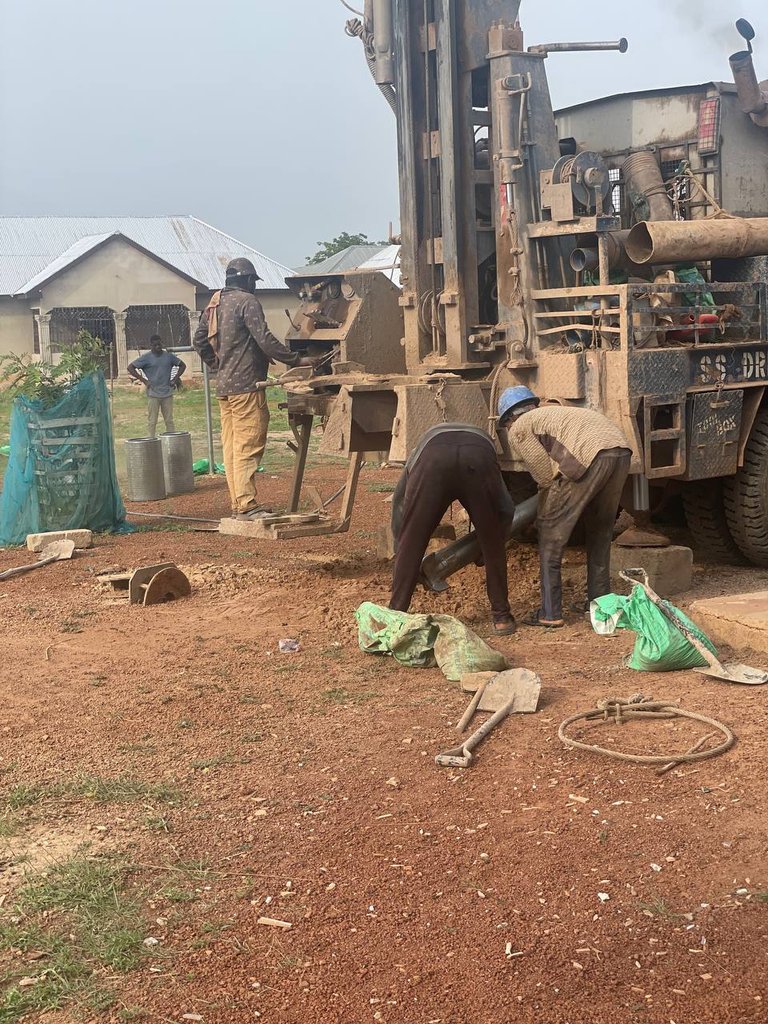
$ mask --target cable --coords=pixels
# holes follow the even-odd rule
[[[355,9],[348,3],[344,0],[340,0],[343,6],[352,13],[357,15],[360,17],[364,17],[364,13]]]

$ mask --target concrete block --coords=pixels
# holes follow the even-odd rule
[[[92,531],[85,529],[74,530],[56,531],[32,534],[27,536],[27,549],[33,552],[40,552],[46,544],[61,540],[73,540],[76,549],[83,549],[93,547],[93,536]]]
[[[697,601],[692,604],[688,612],[690,617],[717,644],[726,644],[736,649],[747,648],[768,654],[768,590],[753,593],[725,596]]]
[[[627,591],[627,585],[619,576],[619,571],[631,568],[644,568],[648,575],[650,586],[662,597],[667,598],[673,595],[683,593],[691,588],[692,582],[693,553],[690,548],[673,545],[667,547],[649,548],[628,548],[613,544],[611,551],[611,575],[614,588],[619,594]]]

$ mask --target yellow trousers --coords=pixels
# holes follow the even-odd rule
[[[266,446],[269,416],[265,390],[219,398],[221,421],[221,432],[225,470],[233,512],[246,512],[258,506],[257,496],[256,477]]]

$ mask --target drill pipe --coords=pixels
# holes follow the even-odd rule
[[[638,223],[630,230],[626,245],[626,252],[632,261],[639,264],[691,263],[716,259],[736,259],[753,256],[768,255],[768,218],[750,218],[729,217],[720,219],[685,221],[651,221]]]
[[[628,258],[625,246],[629,230],[607,233],[608,262],[611,268],[622,269],[639,276],[647,276],[648,270],[634,263]],[[577,272],[597,269],[599,264],[599,256],[597,248],[576,248],[571,252],[569,261],[572,269]]]
[[[476,531],[472,530],[464,537],[425,557],[421,564],[421,581],[429,590],[439,593],[448,589],[448,585],[445,581],[448,577],[471,563],[476,562],[483,556],[477,538]],[[534,495],[516,506],[513,520],[507,530],[506,540],[510,541],[525,528],[535,522],[538,506],[538,496]]]

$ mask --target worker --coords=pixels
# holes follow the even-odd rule
[[[181,387],[182,376],[186,369],[186,364],[173,353],[164,349],[161,335],[155,334],[150,339],[150,349],[127,366],[127,373],[146,387],[148,402],[148,437],[155,437],[159,412],[162,412],[166,432],[171,433],[175,430],[173,412],[173,390]]]
[[[255,296],[256,285],[260,278],[252,262],[245,258],[236,258],[227,265],[225,288],[215,293],[202,316],[193,340],[193,346],[207,365],[217,373],[216,388],[221,417],[221,433],[226,477],[230,495],[233,516],[238,519],[258,519],[272,511],[257,500],[256,476],[266,447],[269,413],[264,385],[270,364],[277,360],[289,366],[313,365],[313,361],[290,351],[273,336],[267,325],[261,304]]]
[[[390,609],[407,612],[420,574],[421,562],[432,534],[452,502],[459,501],[467,511],[477,533],[485,565],[486,587],[492,610],[494,634],[499,635],[513,634],[516,627],[508,599],[506,549],[505,543],[507,528],[513,517],[515,507],[501,474],[494,443],[484,430],[468,425],[452,423],[434,427],[426,432],[408,459],[393,496],[392,509],[392,528],[395,544],[395,558]]]
[[[631,448],[623,433],[605,415],[589,409],[556,405],[539,406],[539,400],[528,387],[516,386],[505,390],[498,401],[499,428],[507,430],[512,455],[522,461],[539,487],[538,533],[539,539],[541,606],[524,620],[524,624],[555,628],[563,626],[561,565],[563,552],[579,519],[584,516],[586,531],[587,568],[587,598],[591,601],[610,592],[610,548],[620,500],[630,467]]]

